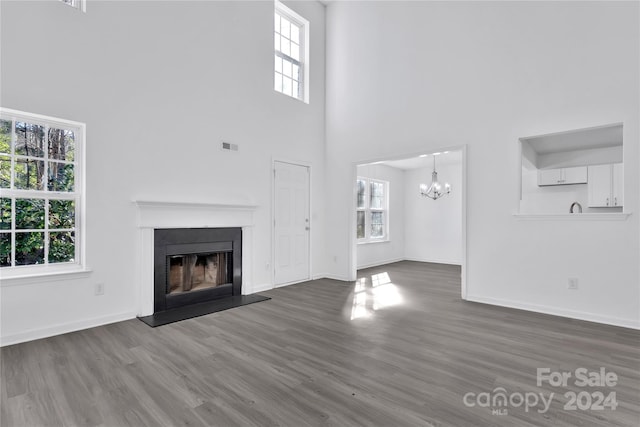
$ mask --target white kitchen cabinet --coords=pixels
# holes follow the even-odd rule
[[[576,167],[552,169],[544,169],[538,170],[538,186],[570,185],[571,184],[582,184],[587,183],[587,169],[586,165],[581,167]]]
[[[557,185],[562,179],[562,169],[547,169],[545,170],[538,170],[538,186],[542,186]]]
[[[623,206],[624,202],[623,193],[624,171],[622,163],[618,163],[613,165],[612,176],[612,193],[614,204],[614,206]]]
[[[588,207],[623,207],[623,163],[616,164],[596,165],[588,166]]]

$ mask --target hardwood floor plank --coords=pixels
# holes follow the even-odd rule
[[[404,426],[640,426],[640,331],[462,301],[460,297],[460,267],[416,262],[401,262],[359,271],[356,283],[322,279],[264,292],[272,300],[151,329],[136,319],[0,349],[1,388],[0,425],[5,426],[261,426],[303,427]],[[580,366],[594,372],[603,367],[619,376],[615,387],[579,387],[572,380],[565,386],[537,385],[537,368],[573,372]],[[501,389],[512,393],[554,395],[547,412],[541,400],[527,407],[511,405],[499,416],[492,407],[466,406],[463,399],[469,392],[475,396]],[[614,410],[567,410],[565,393],[615,392],[619,406]]]

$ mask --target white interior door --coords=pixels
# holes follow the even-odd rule
[[[310,175],[309,167],[276,161],[274,165],[274,252],[274,282],[275,286],[308,280],[310,276],[310,250],[309,246],[310,230],[310,197],[309,193]]]

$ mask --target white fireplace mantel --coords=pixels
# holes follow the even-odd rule
[[[213,203],[170,201],[134,200],[137,210],[137,224],[139,232],[138,247],[139,260],[137,264],[139,268],[138,316],[145,316],[153,313],[154,265],[153,253],[154,249],[154,230],[170,228],[209,228],[242,227],[242,294],[253,294],[253,261],[252,257],[253,243],[253,213],[259,206],[245,204]]]
[[[182,228],[205,227],[230,227],[253,226],[253,213],[258,207],[254,205],[213,203],[176,202],[137,200],[134,202],[138,208],[137,224],[139,228]]]

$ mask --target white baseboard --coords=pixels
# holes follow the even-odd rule
[[[348,282],[352,281],[347,276],[343,276],[331,274],[318,274],[314,276],[314,280],[323,279],[328,279],[341,281]]]
[[[443,264],[460,266],[463,263],[459,260],[451,260],[435,259],[413,258],[408,257],[410,258],[404,258],[404,260],[409,261],[421,262],[430,263]]]
[[[284,287],[296,284],[307,282],[308,282],[312,279],[309,278],[309,279],[298,280],[274,285],[274,289],[277,288]]]
[[[375,267],[392,263],[399,262],[405,260],[405,258],[396,258],[394,259],[384,260],[360,265],[360,263],[357,267],[358,270],[368,268]]]
[[[251,294],[266,291],[273,289],[275,289],[273,285],[269,283],[262,283],[264,284],[254,285],[252,287]]]
[[[486,297],[467,295],[466,301],[469,301],[517,309],[569,318],[610,325],[634,329],[640,329],[640,320],[636,319],[627,319],[610,316],[605,316],[593,313],[566,309],[559,307],[548,306],[526,303],[518,301],[508,300]]]
[[[0,347],[45,338],[95,327],[136,318],[136,312],[125,312],[122,313],[89,319],[80,321],[61,324],[44,328],[33,329],[15,334],[0,337]]]

